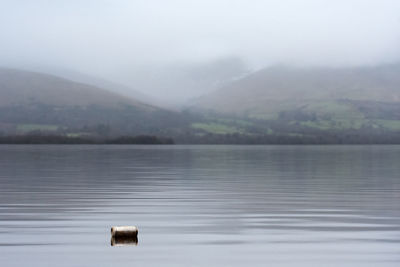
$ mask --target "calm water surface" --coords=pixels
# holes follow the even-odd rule
[[[0,146],[0,266],[251,266],[400,266],[400,146],[8,146]],[[136,225],[140,228],[138,246],[111,247],[110,242],[110,229],[111,225]]]

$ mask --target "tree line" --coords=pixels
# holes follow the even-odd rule
[[[172,138],[152,136],[147,135],[131,136],[123,136],[111,138],[91,137],[71,137],[63,135],[32,134],[26,135],[16,135],[0,136],[0,144],[174,144],[174,140]]]

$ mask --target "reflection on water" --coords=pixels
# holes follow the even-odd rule
[[[71,266],[277,266],[399,266],[400,257],[400,146],[0,146],[0,261],[3,266]],[[110,230],[111,225],[136,225],[141,229],[139,246],[135,247],[110,248]]]
[[[112,236],[111,239],[111,246],[133,246],[131,245],[137,246],[138,244],[138,240],[137,236]]]

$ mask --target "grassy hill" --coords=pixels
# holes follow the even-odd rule
[[[29,134],[45,133],[73,138],[112,137],[127,135],[153,135],[171,137],[178,143],[227,143],[244,144],[333,143],[400,143],[400,134],[399,66],[394,65],[372,68],[344,69],[299,69],[280,67],[265,69],[229,84],[211,94],[199,99],[193,110],[173,111],[145,104],[139,101],[113,93],[101,88],[45,74],[6,69],[0,69],[0,134]]]
[[[170,128],[180,127],[187,124],[186,119],[180,113],[155,107],[130,98],[119,95],[98,87],[76,82],[50,75],[19,70],[0,68],[0,132],[22,133],[35,131],[56,132],[66,132],[72,135],[77,135],[90,133],[109,134],[137,134],[150,133],[161,134]]]
[[[127,98],[97,87],[61,78],[51,75],[40,73],[10,69],[0,68],[0,107],[39,104],[57,106],[63,107],[68,106],[73,106],[86,107],[91,105],[95,105],[107,107],[117,107],[121,105],[130,105],[146,109],[152,108],[151,107],[133,99]]]
[[[248,76],[223,87],[216,91],[197,100],[194,108],[218,114],[234,115],[247,120],[256,120],[258,126],[264,121],[287,128],[291,127],[294,132],[296,128],[310,128],[318,130],[343,130],[368,128],[392,131],[400,131],[400,65],[393,64],[373,67],[335,68],[295,68],[280,66],[263,69]],[[223,125],[230,127],[229,123]],[[269,126],[264,129],[271,130]]]

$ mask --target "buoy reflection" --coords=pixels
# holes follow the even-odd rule
[[[137,236],[113,236],[111,239],[111,246],[137,246],[138,244],[138,240]]]

